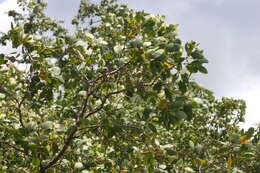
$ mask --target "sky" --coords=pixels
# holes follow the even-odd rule
[[[246,123],[243,127],[247,127],[260,121],[260,64],[260,50],[259,46],[260,36],[260,24],[259,20],[260,14],[260,0],[166,0],[121,0],[120,2],[128,4],[130,8],[141,10],[151,13],[165,15],[167,23],[179,24],[179,37],[184,41],[193,40],[200,43],[200,48],[204,50],[205,54],[209,61],[207,66],[209,73],[206,75],[197,75],[196,78],[199,83],[205,87],[213,91],[218,98],[223,97],[230,97],[243,99],[247,102]],[[76,13],[79,6],[79,0],[47,0],[49,5],[46,11],[48,15],[52,16],[56,18],[66,20],[65,25],[69,26],[70,20]],[[0,0],[0,31],[6,31],[10,26],[8,19],[3,12],[11,8],[15,8],[15,0]]]

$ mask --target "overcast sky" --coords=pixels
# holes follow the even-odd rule
[[[121,2],[126,3],[132,8],[152,13],[165,15],[167,23],[179,24],[179,35],[182,40],[194,40],[200,43],[200,48],[204,50],[206,56],[209,60],[208,68],[209,74],[205,75],[199,75],[197,78],[200,84],[213,91],[217,97],[228,97],[241,98],[247,101],[247,111],[246,120],[247,126],[260,121],[260,65],[260,24],[259,20],[260,16],[260,0],[159,0],[121,0]],[[65,25],[69,25],[71,17],[76,14],[77,9],[79,5],[79,0],[48,0],[49,5],[46,11],[50,15],[58,19],[66,19]],[[3,12],[10,8],[14,8],[15,0],[0,0],[0,30],[6,30],[10,26]]]

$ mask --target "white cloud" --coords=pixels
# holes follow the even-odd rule
[[[8,17],[7,13],[9,10],[13,10],[20,11],[18,6],[16,2],[16,0],[6,0],[1,3],[0,4],[0,17],[1,21],[0,26],[0,32],[6,32],[10,29],[11,25],[11,20],[13,20],[9,17]],[[10,44],[7,44],[9,45],[3,47],[3,46],[0,45],[0,53],[8,53],[12,52],[12,49]]]
[[[7,14],[8,11],[11,10],[18,10],[18,6],[16,2],[16,0],[6,0],[1,3],[0,4],[0,16],[1,22],[0,27],[0,31],[5,32],[9,30],[10,28],[10,19]]]
[[[229,97],[233,97],[242,99],[246,101],[246,106],[247,106],[246,110],[245,123],[241,127],[248,128],[257,124],[258,123],[260,123],[260,115],[259,102],[260,94],[259,90],[260,86],[260,82],[258,77],[252,77],[247,79],[242,79],[241,81],[239,90],[235,90],[228,95]]]

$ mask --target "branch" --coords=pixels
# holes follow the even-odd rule
[[[70,144],[74,138],[74,136],[79,129],[80,123],[80,119],[83,118],[87,118],[92,115],[98,112],[103,108],[105,103],[107,99],[113,95],[121,93],[126,91],[128,89],[123,89],[121,90],[115,91],[107,94],[102,101],[101,105],[97,108],[91,112],[84,116],[85,110],[86,112],[87,102],[89,97],[92,93],[92,91],[88,90],[88,93],[82,104],[82,109],[81,111],[76,118],[76,123],[75,127],[70,134],[66,139],[64,144],[62,148],[58,153],[58,154],[51,159],[46,165],[41,165],[40,172],[43,172],[57,163],[58,160],[63,156]],[[154,81],[151,83],[143,83],[137,84],[134,88],[146,86],[150,86],[154,84],[156,82]],[[111,73],[113,74],[120,70],[118,68],[117,70],[109,73],[110,75]]]
[[[77,132],[80,125],[80,120],[83,116],[87,106],[87,103],[88,99],[92,92],[91,93],[89,89],[86,97],[83,102],[81,108],[82,106],[81,112],[77,115],[76,120],[76,122],[75,127],[67,138],[66,138],[63,146],[56,156],[55,156],[45,165],[41,165],[40,172],[44,172],[46,170],[51,167],[59,161],[59,160],[64,154],[68,148],[70,144],[73,140],[76,133]]]
[[[75,127],[68,137],[66,139],[64,144],[62,148],[54,158],[49,162],[45,165],[41,165],[41,171],[43,172],[54,165],[59,159],[63,156],[72,140],[73,140],[74,136],[78,129],[78,128],[76,125]]]
[[[100,125],[92,125],[90,126],[83,127],[77,130],[79,130],[79,131],[87,129],[92,129],[93,127],[93,129],[101,127]]]
[[[0,107],[0,108],[7,109],[11,108],[15,108],[15,105],[3,105],[1,106]]]
[[[84,116],[83,118],[85,118],[85,119],[98,112],[103,108],[105,103],[108,98],[114,95],[122,93],[128,90],[127,89],[127,88],[123,89],[117,91],[111,92],[106,95],[102,101],[101,105],[95,109],[91,112]],[[135,88],[149,86],[155,85],[154,84],[156,80],[150,83],[140,83],[132,87]]]
[[[16,102],[18,103],[19,102],[14,96],[15,94],[6,90],[4,87],[0,86],[0,93],[2,93],[10,97],[11,99],[12,97],[15,101]]]
[[[0,141],[0,144],[3,144],[11,148],[15,149],[15,150],[24,154],[27,156],[31,156],[30,157],[32,156],[27,152],[24,150],[19,148],[14,145],[13,146],[10,142],[4,141]]]
[[[94,84],[99,80],[107,76],[115,74],[123,69],[129,64],[130,64],[131,61],[128,62],[117,69],[114,70],[103,74],[98,77],[94,80],[89,81],[90,84]]]
[[[23,118],[21,109],[21,105],[19,103],[17,108],[16,108],[19,115],[19,123],[20,123],[22,127],[24,127]]]
[[[24,99],[20,102],[19,101],[14,95],[16,94],[13,93],[8,91],[4,88],[1,86],[0,87],[0,92],[5,94],[11,98],[15,99],[14,100],[18,105],[19,106],[15,108],[17,109],[19,116],[19,121],[22,127],[24,127],[24,124],[22,118],[21,106]]]

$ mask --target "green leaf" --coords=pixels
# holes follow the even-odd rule
[[[147,120],[150,116],[150,115],[152,112],[153,111],[149,108],[145,108],[143,111],[143,115],[142,119],[145,120]]]
[[[186,104],[185,104],[183,108],[183,110],[187,116],[187,120],[191,120],[193,117],[193,110],[192,112],[193,108],[192,110],[192,104],[190,103]]]
[[[162,87],[162,81],[161,83],[160,81],[156,83],[153,88],[155,90],[159,93],[161,91]]]
[[[193,141],[190,140],[189,142],[189,146],[193,149],[195,148],[195,146],[193,142]]]
[[[153,124],[149,123],[148,126],[154,133],[157,133],[157,129],[156,128]]]
[[[195,59],[204,59],[203,51],[202,50],[198,50],[198,49],[194,51],[191,53],[191,56]]]
[[[162,58],[164,54],[164,50],[162,49],[158,49],[160,50],[156,50],[154,53],[153,52],[151,56],[153,60],[154,59]]]
[[[5,64],[5,58],[4,60],[5,55],[4,54],[0,54],[0,65],[3,64]]]
[[[182,120],[187,118],[187,114],[186,116],[185,112],[181,111],[178,111],[176,114],[176,118],[177,116],[178,120]]]
[[[248,137],[252,137],[255,131],[256,130],[252,127],[251,127],[247,130],[246,135]]]
[[[49,130],[53,128],[53,122],[51,121],[47,121],[45,122],[41,124],[40,123],[40,127],[46,130]]]
[[[39,166],[41,161],[37,158],[33,158],[32,163],[34,166]]]
[[[113,127],[109,127],[107,132],[108,134],[108,138],[112,138],[114,136],[118,133],[122,132],[122,130],[119,126],[115,126]]]
[[[172,52],[179,51],[181,47],[181,45],[172,43],[170,43],[166,45],[166,49],[168,52]]]
[[[200,72],[206,74],[208,73],[207,69],[205,67],[201,66],[200,65],[199,70]]]

